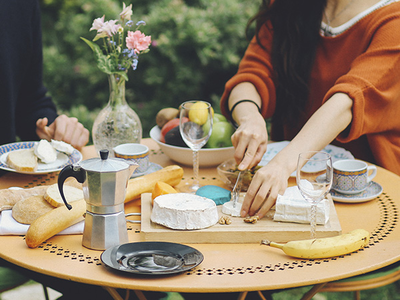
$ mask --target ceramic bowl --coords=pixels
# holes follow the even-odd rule
[[[172,160],[179,164],[189,166],[193,166],[193,153],[190,148],[174,146],[166,144],[167,143],[160,142],[160,137],[161,131],[158,126],[154,126],[150,132],[150,136],[159,146],[164,153]],[[226,147],[224,148],[204,148],[199,150],[199,167],[216,167],[228,158],[233,157],[234,153],[234,147]]]
[[[237,178],[239,172],[237,168],[237,165],[234,159],[235,158],[231,158],[218,165],[217,170],[218,174],[220,178],[225,184],[231,188],[233,188]],[[241,191],[243,192],[247,191],[248,188],[256,170],[257,170],[262,166],[258,166],[248,171],[242,176],[244,176],[242,180],[242,186]]]

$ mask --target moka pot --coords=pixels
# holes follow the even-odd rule
[[[131,164],[121,159],[108,157],[110,151],[106,150],[100,150],[100,158],[94,158],[82,161],[77,165],[68,165],[61,170],[58,179],[58,185],[61,196],[68,209],[72,207],[64,196],[63,185],[66,179],[73,176],[77,181],[83,184],[83,194],[87,205],[82,243],[87,248],[98,250],[104,250],[110,247],[128,242],[128,236],[124,208],[124,204],[127,185],[131,175],[138,166],[137,164]]]

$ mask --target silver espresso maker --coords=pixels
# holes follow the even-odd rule
[[[58,185],[61,196],[68,209],[71,209],[71,204],[67,203],[63,191],[63,184],[68,177],[73,177],[79,182],[83,184],[83,190],[84,198],[87,204],[87,210],[85,216],[85,222],[82,243],[87,248],[98,250],[104,250],[110,247],[128,242],[128,236],[124,208],[124,204],[127,184],[130,177],[138,165],[129,163],[121,159],[108,157],[110,151],[106,150],[100,150],[100,158],[94,158],[82,161],[77,165],[68,165],[61,170],[58,179]]]

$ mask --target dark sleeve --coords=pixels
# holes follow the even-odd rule
[[[21,73],[21,81],[19,93],[17,101],[16,112],[16,125],[17,135],[23,140],[34,140],[38,139],[36,132],[36,120],[46,116],[51,124],[57,116],[56,108],[50,97],[46,95],[48,90],[43,86],[42,77],[43,65],[42,42],[41,24],[40,13],[40,8],[37,0],[33,1],[30,23],[28,26],[24,26],[25,30],[30,30],[30,36],[26,36],[27,40],[27,46],[30,51],[25,51],[25,55],[29,55],[25,66],[25,72]]]

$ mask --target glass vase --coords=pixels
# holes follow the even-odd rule
[[[113,148],[118,145],[125,143],[140,143],[142,136],[142,127],[140,119],[134,110],[127,104],[125,96],[125,79],[117,74],[108,75],[110,93],[108,104],[100,112],[93,123],[92,134],[93,142],[97,153],[103,149],[109,150],[110,156],[114,156]]]

